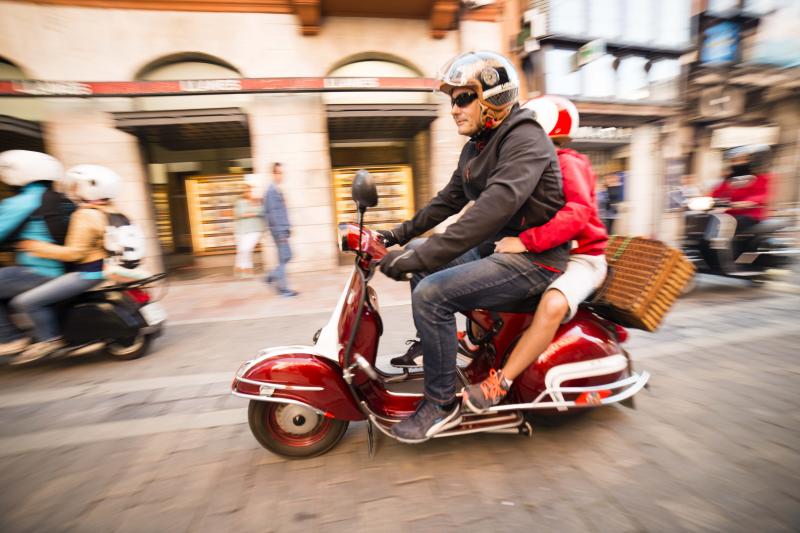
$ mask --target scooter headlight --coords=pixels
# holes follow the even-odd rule
[[[348,224],[344,223],[340,223],[338,227],[338,244],[340,251],[345,252],[349,251],[348,240],[349,228]]]
[[[687,206],[690,210],[695,211],[707,211],[711,209],[714,205],[714,198],[705,196],[703,197],[698,197],[692,198],[687,202]]]

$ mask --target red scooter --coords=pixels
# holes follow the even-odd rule
[[[362,170],[353,181],[353,197],[359,208],[359,224],[340,224],[341,250],[356,253],[355,266],[328,323],[316,334],[314,346],[285,346],[266,349],[239,367],[232,385],[232,394],[249,399],[249,425],[256,439],[270,451],[289,458],[305,458],[325,453],[341,441],[350,421],[367,420],[369,452],[374,453],[374,427],[391,438],[391,426],[413,413],[423,394],[423,372],[383,373],[375,367],[379,340],[383,330],[376,291],[368,284],[387,250],[378,234],[363,227],[365,209],[377,205],[377,191],[370,175]],[[479,415],[464,409],[462,424],[434,436],[445,437],[484,432],[498,432],[531,435],[533,415],[562,416],[617,402],[632,406],[632,397],[648,383],[648,372],[633,373],[629,356],[621,346],[628,336],[625,329],[583,307],[572,320],[560,327],[551,346],[516,380],[504,402]],[[500,368],[518,339],[531,322],[538,297],[499,309],[464,310],[468,320],[467,333],[472,348],[461,353],[469,358],[469,364],[458,367],[458,376],[464,386],[483,380],[492,368]]]

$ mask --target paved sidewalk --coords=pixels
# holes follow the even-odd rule
[[[288,298],[279,296],[274,289],[266,284],[261,276],[251,279],[238,280],[231,277],[214,277],[208,280],[169,281],[163,301],[171,324],[186,324],[217,321],[266,318],[280,316],[300,315],[332,311],[352,271],[352,265],[326,271],[299,273],[290,276],[290,286],[300,293],[298,297]],[[396,282],[377,272],[370,284],[379,292],[381,306],[401,305],[410,303],[409,284]]]
[[[165,306],[171,325],[289,316],[331,312],[352,272],[352,266],[343,266],[332,270],[291,274],[290,278],[291,286],[301,294],[293,298],[280,297],[275,290],[264,282],[261,275],[252,279],[235,279],[229,273],[229,269],[200,279],[183,281],[169,280],[162,302]],[[370,283],[377,291],[381,308],[410,304],[409,284],[403,282],[395,282],[377,271]],[[700,276],[698,288],[693,296],[711,291],[730,290],[734,294],[748,286],[747,282],[711,276]],[[763,288],[781,293],[800,294],[800,273],[793,272],[775,281],[768,282]]]

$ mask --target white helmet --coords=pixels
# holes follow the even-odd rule
[[[87,164],[83,164],[70,168],[65,175],[67,180],[76,184],[76,189],[75,194],[81,199],[85,201],[112,199],[118,195],[121,186],[122,178],[115,172],[109,168],[98,165]]]
[[[530,110],[534,112],[537,121],[551,138],[573,138],[577,132],[579,125],[579,114],[575,105],[569,100],[565,98],[553,95],[544,95],[527,101],[522,107]]]
[[[63,167],[59,161],[47,154],[39,152],[24,150],[10,150],[0,153],[0,179],[10,186],[19,187],[38,181],[59,181],[63,176]]]

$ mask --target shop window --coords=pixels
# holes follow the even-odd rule
[[[587,19],[586,4],[584,0],[551,0],[549,5],[550,13],[550,33],[581,36],[586,34],[587,26]]]
[[[616,72],[614,67],[615,59],[613,55],[607,54],[583,66],[581,70],[583,91],[581,92],[585,96],[595,98],[606,98],[613,97],[616,92]]]
[[[676,59],[665,59],[653,63],[649,73],[651,97],[656,100],[673,100],[678,98],[679,82],[681,71],[680,61]]]
[[[619,87],[618,94],[621,99],[632,100],[641,100],[649,97],[648,82],[648,76],[646,71],[647,59],[643,57],[632,56],[621,59],[617,70],[618,86]]]
[[[546,92],[556,94],[571,96],[580,94],[580,73],[577,71],[573,72],[573,63],[575,54],[575,50],[551,49],[546,52],[545,61],[545,72]]]
[[[623,41],[645,44],[651,42],[653,38],[654,28],[657,12],[657,4],[655,0],[625,0],[624,9],[624,26]]]
[[[621,0],[592,0],[589,4],[589,35],[593,38],[603,38],[611,40],[616,40],[620,37],[621,29]]]

